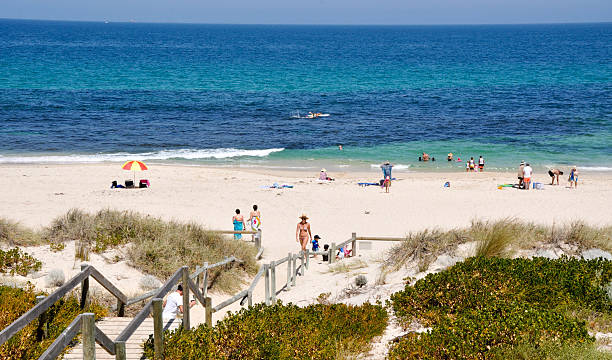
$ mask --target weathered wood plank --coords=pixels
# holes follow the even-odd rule
[[[114,296],[118,299],[124,303],[127,303],[128,299],[126,295],[114,285],[103,275],[99,271],[93,267],[89,270],[91,271],[90,275],[101,285],[107,290]]]
[[[116,339],[115,342],[123,342],[127,341],[132,334],[150,313],[151,309],[151,301],[148,304],[144,306],[142,310],[136,315],[132,321]],[[182,276],[183,268],[179,268],[173,275],[157,292],[155,295],[156,298],[163,298],[174,286],[179,280]]]
[[[240,299],[242,299],[248,296],[248,290],[244,290],[232,297],[222,302],[216,306],[212,308],[212,313],[217,312],[224,308],[224,307],[228,306],[232,304]]]
[[[89,276],[91,267],[89,265],[85,270],[76,275],[53,293],[42,300],[34,307],[20,317],[7,327],[0,332],[0,345],[1,345],[39,316],[49,308],[57,301],[78,285],[80,285],[81,281]]]
[[[190,279],[188,281],[189,289],[190,287],[194,294],[194,295],[202,305],[206,302],[205,301],[203,294],[200,291],[195,283]]]
[[[406,237],[402,238],[396,237],[356,237],[355,240],[368,241],[406,241],[407,238]]]
[[[101,330],[96,325],[95,327],[95,339],[98,344],[111,355],[115,355],[115,343]]]

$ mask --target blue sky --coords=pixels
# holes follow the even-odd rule
[[[0,18],[111,21],[166,22],[275,24],[488,24],[578,22],[612,22],[612,0],[368,0],[312,0],[308,1],[280,0],[97,0],[1,0],[0,5]]]

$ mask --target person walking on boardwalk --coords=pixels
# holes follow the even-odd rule
[[[259,210],[258,209],[258,205],[253,205],[253,211],[250,212],[250,216],[248,220],[249,223],[252,231],[257,231],[260,229],[261,223],[261,215]],[[252,239],[254,242],[254,236],[256,235],[252,235]]]
[[[240,210],[236,208],[235,213],[236,213],[233,217],[232,219],[235,232],[236,231],[242,231],[246,228],[244,220],[243,215],[240,214]],[[234,239],[238,240],[242,239],[242,234],[238,233],[234,233]]]
[[[308,243],[312,241],[312,236],[310,224],[307,222],[308,218],[305,213],[300,216],[301,221],[297,224],[296,233],[296,242],[300,243],[302,251],[305,251]]]

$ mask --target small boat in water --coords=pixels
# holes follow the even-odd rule
[[[296,111],[291,113],[291,118],[293,118],[312,119],[322,117],[328,117],[331,115],[327,113],[318,113],[308,112],[308,114],[304,116],[301,116],[299,111]]]

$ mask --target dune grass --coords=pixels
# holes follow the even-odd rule
[[[124,246],[128,263],[132,266],[146,273],[165,279],[182,266],[187,265],[192,269],[205,262],[214,263],[232,255],[244,261],[239,267],[219,268],[212,273],[210,277],[214,282],[215,288],[225,291],[232,291],[237,289],[241,283],[245,272],[252,274],[257,270],[255,258],[256,250],[253,246],[242,241],[233,240],[207,230],[201,226],[194,223],[181,223],[174,221],[165,221],[158,218],[127,211],[101,210],[94,214],[89,214],[77,209],[73,209],[55,219],[47,228],[43,229],[42,238],[48,243],[57,245],[70,240],[77,241],[78,257],[86,257],[88,251],[100,253],[113,248]]]
[[[513,218],[507,218],[495,221],[472,221],[470,227],[445,231],[437,229],[427,230],[409,234],[406,239],[391,249],[388,253],[383,263],[383,268],[394,271],[398,270],[409,262],[416,261],[418,265],[419,271],[425,271],[428,267],[437,257],[454,249],[459,245],[470,242],[476,242],[475,254],[471,255],[490,257],[495,256],[509,256],[516,250],[532,248],[539,245],[555,245],[566,244],[576,248],[576,254],[583,250],[597,248],[610,252],[612,251],[612,226],[597,227],[589,225],[581,221],[576,221],[568,224],[547,226],[538,225]]]
[[[0,244],[11,246],[27,246],[40,245],[42,241],[40,234],[29,229],[17,222],[4,218],[0,218]]]

